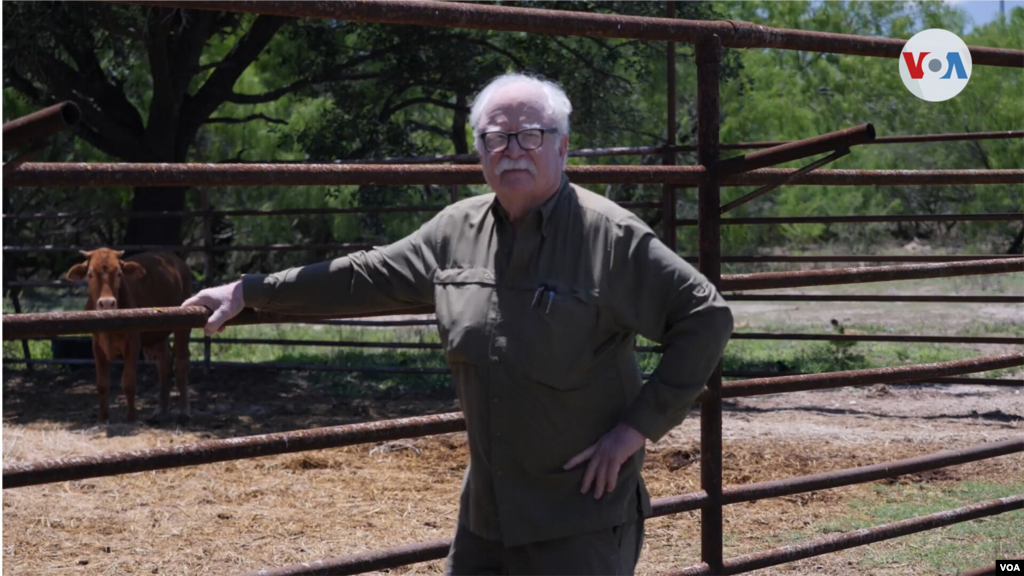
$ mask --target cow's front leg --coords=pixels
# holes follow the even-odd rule
[[[137,334],[129,337],[124,352],[124,370],[122,376],[121,384],[126,398],[127,408],[127,422],[135,422],[137,418],[135,403],[136,384],[137,376],[137,363],[140,350],[140,342]]]
[[[96,372],[96,379],[98,395],[98,410],[97,414],[99,423],[104,424],[109,421],[109,400],[110,378],[110,362],[105,352],[99,344],[95,334],[93,337],[93,349]]]

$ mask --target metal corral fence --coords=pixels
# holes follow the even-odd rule
[[[739,293],[786,288],[1017,272],[1024,270],[1024,259],[982,255],[947,257],[819,256],[781,257],[720,255],[721,225],[850,222],[1021,220],[1022,214],[915,215],[783,218],[721,218],[730,209],[786,183],[843,185],[956,184],[1024,184],[1024,170],[889,171],[819,170],[820,166],[848,153],[853,145],[1023,137],[1023,132],[921,135],[876,138],[870,124],[798,142],[719,144],[719,67],[722,47],[773,48],[896,58],[905,41],[763,27],[748,23],[675,20],[670,3],[668,18],[645,18],[448,3],[395,1],[385,3],[181,2],[160,0],[147,5],[375,22],[667,41],[669,68],[668,126],[675,127],[675,42],[695,44],[698,73],[698,143],[696,147],[676,146],[670,128],[667,146],[577,151],[582,157],[615,154],[664,154],[664,166],[576,166],[567,171],[577,183],[662,183],[662,201],[631,206],[662,209],[663,240],[675,250],[677,226],[698,226],[700,270],[732,300],[942,302],[1021,302],[1021,296],[817,296]],[[1024,494],[734,558],[723,559],[722,506],[894,477],[1024,451],[1024,437],[841,471],[722,488],[722,399],[859,385],[927,380],[1015,385],[1021,382],[961,377],[970,374],[1024,365],[1024,354],[1014,353],[952,362],[831,373],[757,377],[723,383],[720,365],[701,396],[701,491],[655,500],[654,516],[701,509],[701,562],[677,574],[736,574],[978,518],[1024,508]],[[4,166],[5,186],[225,186],[378,184],[437,184],[454,186],[484,182],[479,167],[429,164],[474,162],[472,155],[408,159],[386,159],[378,165],[336,164],[27,164],[23,155]],[[193,445],[4,465],[4,489],[9,488],[454,432],[466,429],[461,413],[452,413],[197,443]],[[4,315],[4,339],[26,339],[103,331],[200,328],[210,313],[202,308]],[[451,541],[440,540],[257,572],[264,575],[352,574],[443,558]],[[151,213],[146,217],[200,217],[207,224],[204,247],[161,247],[182,251],[203,251],[208,258],[222,250],[356,250],[366,247],[348,244],[213,247],[207,225],[214,215],[252,216],[285,214],[439,210],[440,206],[264,211],[254,210],[212,211],[204,194],[201,212]],[[722,262],[934,261],[949,260],[939,263],[768,273],[721,275]],[[924,336],[882,336],[737,333],[734,338],[956,342],[1020,344],[1019,339]],[[433,320],[344,320],[246,311],[229,324],[304,322],[388,326],[433,324]],[[36,114],[46,121],[21,120],[21,143],[34,141],[77,119],[75,113],[53,107]],[[971,46],[973,64],[1024,68],[1024,52]],[[698,186],[698,220],[676,219],[676,186]],[[222,338],[224,342],[361,346],[367,343]],[[757,190],[723,207],[719,195],[720,186],[760,186]],[[799,170],[777,170],[768,166],[823,153],[830,155]],[[320,368],[343,371],[398,371],[441,373],[445,370],[329,366]],[[76,250],[71,247],[4,247],[5,253]],[[698,166],[676,166],[676,152],[697,151]],[[758,149],[762,150],[720,162],[720,150]],[[10,282],[12,287],[61,285],[53,282]],[[65,218],[67,213],[18,215],[22,218]],[[427,314],[433,310],[421,307],[388,314]],[[311,369],[308,365],[278,364],[266,368]],[[144,214],[89,214],[93,217],[126,217]],[[373,342],[373,347],[414,345]]]

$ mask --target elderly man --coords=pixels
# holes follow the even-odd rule
[[[420,304],[435,304],[439,332],[467,422],[471,458],[461,495],[459,521],[447,565],[448,574],[632,574],[643,542],[643,518],[650,514],[650,499],[640,477],[646,438],[655,442],[683,420],[718,361],[732,330],[732,316],[723,299],[704,277],[665,246],[642,220],[605,198],[570,183],[565,175],[571,103],[554,83],[514,74],[496,78],[475,98],[470,118],[486,181],[494,193],[473,197],[448,207],[413,234],[389,246],[267,276],[251,274],[232,284],[203,291],[182,305],[203,305],[213,310],[206,333],[217,331],[245,306],[290,313],[352,313],[397,310]],[[654,374],[644,385],[633,348],[637,333],[664,345],[664,354]]]

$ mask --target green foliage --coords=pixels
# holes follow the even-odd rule
[[[200,125],[185,146],[187,161],[316,161],[472,152],[472,139],[466,118],[472,95],[492,76],[516,69],[560,81],[573,101],[572,147],[649,146],[667,141],[665,43],[300,19],[285,21],[240,72],[210,116],[217,122]],[[777,50],[724,50],[721,141],[793,140],[872,121],[880,135],[1015,129],[1024,125],[1024,78],[1010,69],[976,66],[969,87],[956,98],[940,104],[918,101],[902,86],[892,60]],[[39,160],[115,161],[146,146],[105,145],[102,118],[140,135],[161,117],[153,98],[157,75],[147,51],[157,19],[151,9],[96,3],[39,4],[8,1],[5,5],[4,114],[7,119],[21,116],[64,92],[64,79],[89,74],[110,98],[93,97],[81,131],[56,138]],[[1024,185],[1004,186],[825,187],[786,186],[736,210],[731,216],[781,216],[1021,211],[1024,207]],[[902,38],[931,25],[962,32],[966,17],[957,7],[937,2],[760,2],[678,3],[677,18],[745,20],[778,27]],[[1004,222],[817,225],[723,226],[723,254],[752,254],[774,245],[793,251],[836,245],[872,248],[893,240],[929,239],[1003,252],[1021,224]],[[424,212],[219,218],[212,223],[215,244],[390,242],[414,230],[427,216]],[[448,187],[363,187],[299,188],[269,187],[209,189],[210,204],[217,209],[351,207],[447,203]],[[1020,168],[1024,159],[1024,141],[1016,139],[860,147],[828,168]],[[207,95],[204,90],[262,21],[258,17],[185,11],[167,34],[172,42],[185,42],[199,25],[210,25],[181,98],[185,110]],[[126,221],[83,219],[6,222],[5,245],[51,244],[91,246],[120,243],[127,233]],[[136,195],[125,189],[40,189],[7,194],[4,213],[128,209]],[[218,253],[214,278],[297,265],[335,252]],[[696,76],[691,45],[678,45],[678,143],[693,144],[695,131]],[[968,44],[1024,49],[1024,9],[1016,8],[1002,19],[961,34]],[[663,3],[581,2],[523,2],[520,6],[663,17]],[[16,258],[20,277],[52,278],[78,258],[74,253]],[[661,186],[597,186],[595,190],[619,201],[660,199]],[[696,218],[696,189],[681,189],[678,216]],[[191,217],[183,225],[184,244],[202,244],[201,219]],[[586,163],[661,163],[661,157],[608,157]],[[681,252],[695,253],[696,228],[679,228]],[[191,188],[184,196],[184,209],[200,210],[200,192]],[[646,209],[639,215],[656,227],[660,222],[659,211]],[[742,188],[724,188],[723,201],[750,191]],[[462,197],[484,191],[476,186],[459,190]],[[190,263],[201,271],[202,256],[193,252]]]
[[[1010,130],[1024,125],[1024,77],[1009,69],[976,65],[967,89],[954,99],[936,104],[914,98],[901,83],[895,60],[779,50],[742,50],[743,72],[739,80],[722,85],[722,142],[787,140],[803,138],[870,122],[879,136],[954,132]],[[959,9],[943,3],[875,2],[733,2],[728,11],[733,18],[777,27],[840,33],[906,38],[927,27],[942,27],[961,34],[967,44],[1020,49],[1024,46],[1024,9],[1013,9],[1005,21],[997,20],[963,35],[964,15]],[[1024,206],[1024,185],[1001,186],[915,186],[865,187],[786,186],[736,210],[735,216],[796,216],[819,215],[976,213],[1021,211]],[[1020,223],[914,223],[876,226],[807,224],[757,228],[735,226],[723,227],[723,253],[753,253],[760,245],[821,243],[836,240],[869,243],[893,236],[907,240],[917,237],[977,240],[1000,236],[993,250],[1004,251]],[[826,168],[849,169],[1019,169],[1024,161],[1024,141],[1017,139],[964,142],[862,146]],[[723,202],[749,192],[743,188],[723,188]],[[684,241],[696,243],[690,231]],[[793,163],[796,168],[808,161]]]

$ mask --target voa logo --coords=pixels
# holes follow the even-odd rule
[[[958,94],[966,87],[972,71],[972,59],[967,45],[954,33],[941,29],[930,29],[915,34],[905,45],[899,59],[900,76],[908,90],[917,97],[930,102],[940,102],[951,99]]]

